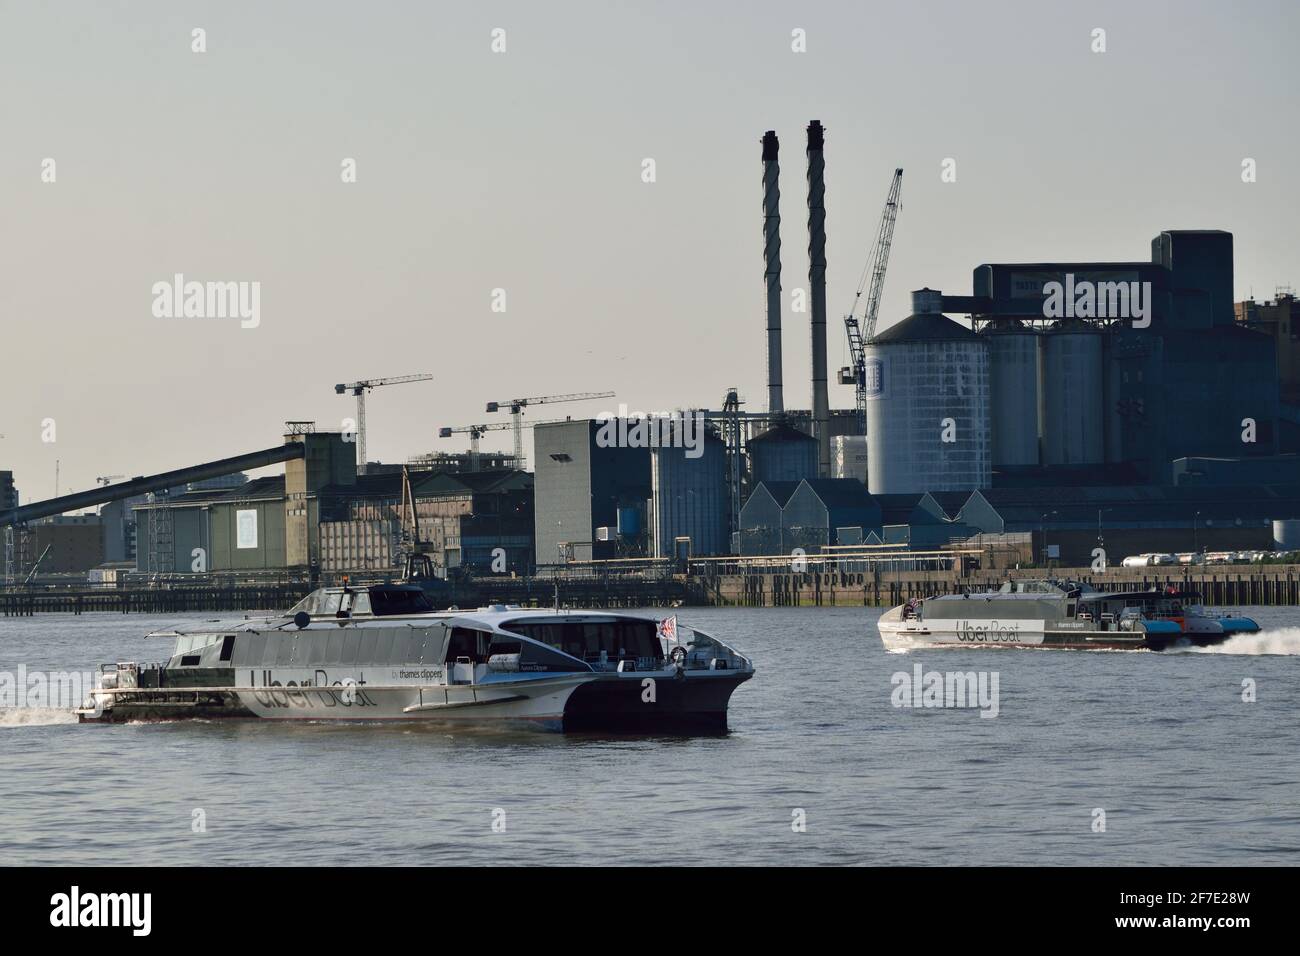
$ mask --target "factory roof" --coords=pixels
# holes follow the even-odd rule
[[[761,490],[765,490],[776,502],[779,506],[783,507],[801,483],[797,481],[763,481],[756,486],[749,497],[751,498]]]
[[[807,433],[787,424],[777,422],[759,435],[749,440],[748,444],[752,445],[757,443],[776,442],[816,442],[815,438]]]
[[[874,500],[861,480],[854,478],[827,478],[825,479],[805,479],[798,484],[807,485],[828,508],[873,506]]]
[[[944,315],[936,313],[916,313],[875,335],[869,344],[894,344],[919,341],[952,341],[979,340],[978,336],[971,330]]]

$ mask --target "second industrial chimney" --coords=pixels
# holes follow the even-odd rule
[[[813,120],[807,128],[807,167],[809,246],[809,274],[811,305],[812,413],[814,432],[819,448],[819,475],[824,477],[830,474],[829,406],[827,372],[825,219],[824,196],[824,129],[819,121]]]
[[[775,414],[783,412],[782,361],[781,348],[781,282],[779,188],[778,138],[774,131],[767,131],[762,138],[764,234],[764,257],[766,290],[768,411]]]

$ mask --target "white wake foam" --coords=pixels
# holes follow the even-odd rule
[[[1252,634],[1237,635],[1218,645],[1187,648],[1187,652],[1194,653],[1243,655],[1278,655],[1295,656],[1300,655],[1300,627],[1285,627]]]
[[[22,708],[0,708],[0,728],[68,724],[77,722],[77,716],[71,709],[49,708]]]

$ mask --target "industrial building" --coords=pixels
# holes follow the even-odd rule
[[[813,479],[759,483],[741,511],[739,529],[736,536],[738,553],[749,556],[790,554],[797,548],[808,554],[818,553],[827,546],[863,544],[873,533],[878,539],[882,526],[882,510],[879,502],[868,493],[864,484],[856,479]]]
[[[83,574],[104,561],[103,534],[100,519],[97,515],[57,515],[43,518],[13,533],[12,557],[14,574],[24,576],[35,570],[43,575],[72,575]]]
[[[1169,483],[1169,462],[1187,456],[1246,458],[1277,454],[1278,384],[1275,343],[1235,321],[1232,300],[1232,235],[1222,231],[1170,231],[1153,238],[1150,263],[1070,263],[981,266],[975,270],[974,294],[982,299],[972,317],[979,328],[1018,319],[1036,326],[1041,350],[1038,392],[1040,453],[1038,467],[1079,464],[1131,465],[1144,483]],[[1044,284],[1064,281],[1067,275],[1076,283],[1150,283],[1148,326],[1125,318],[1105,317],[1044,324]],[[992,409],[995,433],[1024,428],[1021,406],[1011,403]],[[1243,441],[1243,422],[1249,418],[1257,427]],[[995,461],[995,467],[1023,464]]]
[[[307,567],[327,573],[398,571],[404,550],[421,550],[431,556],[437,574],[445,575],[463,567],[483,573],[528,573],[532,570],[533,544],[532,478],[523,471],[501,470],[454,474],[426,471],[410,475],[415,521],[403,511],[403,477],[399,470],[357,475],[354,450],[341,434],[311,432],[288,433],[286,440],[304,444],[303,457],[287,461],[285,475],[254,479],[236,487],[201,488],[174,495],[159,494],[135,505],[137,536],[137,570],[144,573],[261,572]]]
[[[945,296],[927,289],[914,294],[913,316],[875,336],[868,344],[868,485],[879,493],[1024,485],[1078,484],[1107,474],[1116,483],[1169,484],[1173,460],[1186,457],[1251,458],[1275,456],[1279,451],[1279,377],[1277,336],[1254,330],[1264,319],[1238,320],[1232,301],[1232,236],[1224,231],[1168,231],[1154,237],[1151,262],[1080,262],[985,264],[974,269],[972,296]],[[1078,316],[1056,317],[1049,306],[1053,282],[1066,289],[1093,287],[1110,298],[1093,300]],[[936,418],[956,421],[956,441],[940,442]],[[972,329],[942,317],[941,312],[965,312]],[[1135,314],[1138,293],[1146,289],[1145,316]],[[1132,305],[1128,315],[1111,314],[1106,305]]]
[[[1099,557],[1095,549],[1104,548],[1106,562],[1116,564],[1127,555],[1150,552],[1243,551],[1300,545],[1300,483],[1241,486],[1115,486],[1056,488],[994,488],[962,493],[906,493],[871,495],[856,480],[813,480],[760,484],[743,507],[736,551],[749,556],[791,554],[796,547],[812,555],[829,545],[903,545],[915,550],[936,550],[955,546],[998,549],[1012,539],[1023,543],[1014,561],[1078,567],[1091,566]]]
[[[1233,303],[1233,236],[1218,230],[1165,230],[1151,239],[1149,260],[987,263],[974,267],[969,296],[918,289],[907,317],[876,332],[877,311],[900,197],[902,169],[895,170],[875,246],[845,326],[854,365],[841,370],[840,383],[854,385],[854,409],[830,409],[827,372],[825,128],[815,120],[805,130],[810,376],[807,408],[787,408],[783,370],[779,141],[774,130],[761,137],[766,409],[749,411],[733,387],[718,411],[699,411],[706,424],[698,457],[670,444],[634,447],[600,440],[600,420],[534,422],[534,477],[519,471],[523,406],[613,394],[577,393],[488,403],[488,412],[511,407],[513,421],[443,430],[472,436],[468,455],[428,454],[411,463],[409,514],[402,467],[365,461],[364,396],[374,386],[433,379],[425,373],[335,386],[358,399],[358,442],[296,422],[285,438],[293,454],[271,449],[245,458],[286,463],[284,477],[160,488],[103,507],[104,556],[117,562],[132,556],[145,572],[316,570],[331,572],[391,570],[417,544],[432,556],[439,573],[490,567],[505,552],[511,572],[569,561],[777,553],[852,544],[903,544],[925,551],[987,535],[1060,535],[1067,554],[1086,556],[1083,511],[1102,500],[1094,538],[1113,530],[1151,550],[1178,539],[1193,522],[1223,547],[1259,548],[1278,523],[1299,519],[1289,488],[1300,485],[1300,335],[1295,297],[1280,290],[1273,301]],[[478,437],[487,428],[512,428],[516,445],[511,455],[478,452]],[[15,508],[12,476],[0,471],[0,512]],[[1252,508],[1230,508],[1230,493],[1253,495]],[[196,467],[212,480],[215,462]]]
[[[602,423],[592,420],[577,420],[533,426],[536,492],[535,511],[535,556],[537,565],[628,556],[645,556],[648,552],[647,512],[652,495],[651,454],[649,447],[604,447],[596,438]]]
[[[533,566],[533,476],[513,468],[462,473],[411,472],[410,485],[418,529],[418,550],[430,556],[438,575],[459,572],[529,574]],[[388,570],[399,565],[404,518],[401,474],[374,474],[357,477],[356,485],[322,489],[322,495],[331,501],[320,524],[322,571]]]
[[[659,558],[725,554],[729,551],[728,462],[726,445],[714,432],[706,428],[698,457],[691,457],[675,444],[651,449],[651,495],[649,509],[653,556]]]
[[[1245,328],[1265,334],[1273,339],[1276,352],[1280,398],[1281,402],[1290,407],[1287,422],[1294,430],[1297,422],[1296,410],[1300,410],[1300,305],[1291,289],[1278,289],[1273,301],[1257,302],[1252,299],[1235,304],[1235,318]]]

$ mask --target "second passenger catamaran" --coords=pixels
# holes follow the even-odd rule
[[[174,641],[170,659],[156,664],[119,663],[102,667],[100,685],[78,711],[81,722],[237,718],[342,721],[436,721],[463,724],[522,723],[552,729],[657,732],[725,732],[729,699],[736,688],[754,675],[753,663],[718,640],[675,622],[597,611],[527,610],[504,604],[472,611],[434,611],[423,589],[415,585],[319,588],[284,615],[174,628],[148,635]]]
[[[1100,592],[1085,583],[1049,579],[1008,581],[997,591],[948,595],[913,600],[884,613],[877,624],[885,648],[892,650],[946,646],[1162,650],[1185,646],[1206,646],[1220,643],[1235,635],[1259,632],[1259,625],[1249,617],[1213,616],[1200,607],[1198,594],[1176,588],[1126,592]]]

